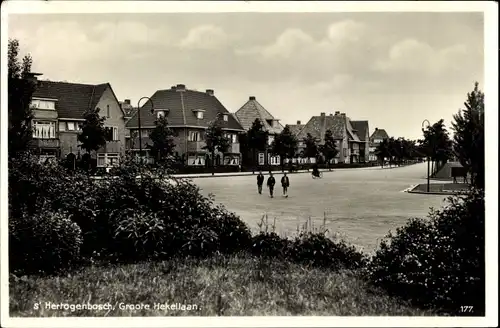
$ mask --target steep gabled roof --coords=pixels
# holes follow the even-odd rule
[[[300,131],[306,126],[303,124],[296,124],[292,125],[288,125],[292,134],[296,136],[300,133]]]
[[[368,141],[366,138],[367,133],[369,130],[369,126],[368,121],[364,120],[362,121],[351,121],[351,126],[352,124],[353,129],[357,130],[357,134],[360,140],[363,141]]]
[[[346,127],[347,133],[350,141],[360,141],[360,139],[359,137],[352,127],[350,119],[347,117],[345,117]]]
[[[219,113],[228,114],[228,121],[223,121],[224,128],[236,130],[243,130],[242,126],[235,118],[222,104],[216,97],[208,93],[185,89],[184,85],[179,85],[170,89],[156,91],[150,98],[153,104],[154,109],[159,110],[166,110],[166,116],[170,125],[177,126],[191,126],[203,128],[207,128],[211,121],[215,119]],[[157,118],[156,113],[151,113],[152,106],[151,102],[144,100],[140,109],[141,121],[141,127],[154,127]],[[134,128],[138,126],[137,111],[125,125],[129,128]],[[203,119],[198,119],[196,115],[196,111],[204,111]]]
[[[235,115],[242,126],[246,130],[250,129],[255,119],[259,119],[263,125],[266,132],[273,134],[277,134],[281,132],[284,128],[282,124],[277,121],[277,125],[273,127],[268,122],[268,120],[278,120],[272,116],[256,99],[255,97],[251,96],[247,102],[237,111],[236,110]]]
[[[323,142],[324,140],[325,133],[327,130],[331,130],[332,134],[335,139],[343,139],[345,135],[345,117],[338,115],[332,116],[334,115],[325,116],[327,115],[321,115],[319,116],[313,116],[306,124],[298,134],[297,137],[298,139],[302,139],[306,137],[308,133],[315,138]]]
[[[381,129],[375,128],[375,130],[371,136],[370,137],[371,140],[376,139],[388,139],[389,137],[389,136],[385,130],[386,129]]]
[[[33,95],[33,98],[44,98],[57,99],[55,108],[56,108],[59,117],[64,118],[82,119],[85,111],[90,108],[95,108],[100,99],[107,88],[110,88],[114,96],[114,93],[110,84],[106,83],[95,85],[53,81],[40,80]]]

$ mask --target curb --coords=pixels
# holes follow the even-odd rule
[[[429,192],[425,191],[415,191],[414,189],[418,187],[419,185],[423,185],[421,184],[415,184],[417,185],[412,185],[412,186],[404,190],[404,192],[415,194],[437,195],[441,195],[454,196],[459,195],[464,193],[466,191],[440,191],[442,192],[432,191]]]
[[[205,178],[226,177],[249,176],[257,175],[257,170],[255,174],[251,172],[237,172],[225,174],[223,173],[215,173],[215,175],[211,175],[210,173],[202,175],[188,175],[178,174],[171,175],[176,178],[192,179]],[[381,166],[374,166],[351,168],[346,167],[342,168],[334,168],[330,170],[324,169],[320,169],[321,172],[333,172],[339,170],[385,170],[401,168],[410,166],[416,164],[409,164],[411,165],[406,165],[398,167],[386,167],[382,168]],[[284,171],[288,174],[292,174],[309,173],[313,172],[311,170],[307,171],[308,170],[303,170],[294,172]],[[282,171],[273,171],[273,174],[282,174]],[[263,171],[263,176],[269,175],[269,173]]]

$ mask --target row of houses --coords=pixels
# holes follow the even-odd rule
[[[71,154],[78,156],[80,152],[77,139],[84,121],[83,114],[88,109],[99,108],[101,115],[105,117],[105,125],[111,133],[107,144],[96,152],[98,166],[113,166],[128,149],[139,156],[140,148],[143,152],[142,156],[148,158],[149,134],[155,126],[155,121],[161,116],[167,117],[170,128],[175,132],[175,156],[187,165],[204,166],[209,156],[205,150],[204,133],[212,120],[220,119],[227,137],[231,142],[229,149],[223,154],[216,153],[215,161],[219,165],[240,165],[242,156],[238,136],[248,130],[256,118],[261,121],[268,136],[268,146],[285,127],[251,95],[248,100],[240,109],[232,114],[216,97],[214,91],[209,89],[204,92],[191,90],[181,83],[166,89],[158,90],[139,108],[134,107],[129,100],[119,101],[109,83],[95,85],[41,80],[37,79],[38,73],[31,76],[37,81],[37,88],[32,97],[33,119],[33,145],[37,150],[41,158],[63,158]],[[299,151],[304,149],[303,138],[310,134],[320,143],[324,142],[325,132],[331,129],[339,151],[336,162],[351,163],[372,161],[375,144],[388,137],[384,130],[378,128],[370,135],[368,121],[352,121],[345,113],[335,112],[334,114],[314,116],[305,124],[290,125],[291,130],[299,140]],[[271,155],[268,150],[258,154],[259,165],[280,165],[279,157]],[[142,147],[138,146],[141,139]]]

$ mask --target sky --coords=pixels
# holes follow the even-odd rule
[[[461,109],[476,80],[482,87],[484,80],[484,13],[369,12],[345,13],[300,13],[167,13],[145,14],[110,13],[94,14],[10,14],[8,24],[8,36],[19,40],[22,54],[30,53],[33,58],[33,71],[43,73],[42,79],[94,84],[110,82],[119,100],[130,99],[134,105],[141,96],[151,96],[156,90],[167,89],[176,84],[185,84],[187,88],[197,90],[214,89],[215,94],[230,112],[235,112],[252,96],[283,124],[305,123],[313,116],[322,113],[344,112],[353,120],[369,120],[370,134],[376,128],[384,128],[392,137],[421,138],[422,121],[426,119],[433,123],[442,118],[449,128],[453,115]]]

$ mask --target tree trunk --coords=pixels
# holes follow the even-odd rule
[[[212,160],[211,158],[212,166],[212,175],[216,174],[215,173],[215,151],[212,151]]]

